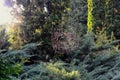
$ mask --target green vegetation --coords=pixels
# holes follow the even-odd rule
[[[11,59],[13,58],[8,59],[7,53],[6,55],[1,53],[0,54],[0,80],[14,80],[12,79],[12,75],[20,76],[19,75],[19,74],[22,70],[21,64],[14,62],[15,61]]]
[[[94,23],[93,12],[92,14],[93,10],[93,0],[89,0],[87,1],[88,3],[88,20],[87,18],[88,23],[87,24],[88,28],[88,32],[92,30]]]
[[[120,80],[120,69],[119,71],[120,63],[120,50],[119,52],[120,41],[119,24],[120,11],[119,9],[120,1],[118,0],[113,1],[109,0],[52,0],[5,0],[7,4],[11,4],[12,11],[11,12],[14,17],[18,20],[18,22],[14,22],[10,24],[5,25],[1,25],[0,32],[0,80]]]

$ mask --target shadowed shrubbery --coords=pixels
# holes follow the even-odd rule
[[[30,58],[31,57],[32,57],[36,54],[40,54],[35,52],[39,49],[41,45],[39,45],[36,43],[32,43],[24,46],[23,47],[21,50],[19,50],[7,52],[7,54],[9,54],[10,59],[12,59],[16,61],[17,62],[16,60],[20,59],[19,62],[22,59],[24,59],[22,66],[23,70],[17,78],[19,78],[15,80],[24,80],[28,79],[33,80],[66,80],[66,79],[71,80],[111,80],[119,80],[119,68],[120,57],[119,59],[120,54],[119,52],[114,54],[108,53],[107,52],[100,54],[92,54],[92,57],[91,54],[86,54],[86,55],[82,61],[77,57],[75,57],[71,59],[69,59],[69,62],[63,61],[62,62],[60,57],[59,60],[60,61],[55,61],[55,60],[51,58],[50,61],[44,61],[46,57],[39,58],[41,57],[39,56],[43,56],[45,54],[38,55],[39,59],[40,60],[34,60],[38,63],[33,63]],[[23,63],[30,62],[26,64]],[[11,58],[10,56],[11,54]]]

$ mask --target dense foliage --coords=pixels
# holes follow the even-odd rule
[[[12,61],[12,58],[8,58],[7,53],[6,55],[1,52],[0,53],[0,80],[13,80],[12,77],[13,75],[18,76],[20,75],[18,74],[22,71],[21,64],[20,63],[16,63],[13,59]]]
[[[120,40],[118,40],[120,35],[118,29],[119,31],[119,4],[119,0],[80,0],[5,0],[6,4],[10,3],[8,6],[12,8],[11,12],[18,21],[18,22],[1,26],[0,31],[0,80],[120,80],[120,73],[119,69],[120,65],[120,52],[119,50]],[[4,28],[7,27],[7,29]]]
[[[120,16],[119,12],[120,13],[119,9],[120,5],[119,7],[118,5],[120,2],[119,0],[114,1],[112,0],[103,0],[105,1],[97,0],[93,0],[93,6],[94,8],[92,13],[94,18],[94,30],[97,31],[104,29],[105,29],[105,32],[106,30],[108,37],[113,32],[116,38],[119,39],[119,30],[118,32],[119,28],[119,14]]]

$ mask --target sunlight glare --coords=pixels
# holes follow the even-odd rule
[[[4,5],[4,0],[0,0],[0,25],[4,24],[11,23],[13,18],[11,14],[10,13],[11,9],[7,7],[4,6],[3,3]]]

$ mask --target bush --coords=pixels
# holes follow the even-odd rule
[[[33,80],[80,80],[80,72],[77,70],[78,69],[73,66],[70,66],[70,65],[63,62],[54,62],[56,63],[50,62],[48,63],[42,62],[40,64],[35,66],[31,66],[31,68],[25,72],[20,76],[20,79],[24,80],[28,79]]]
[[[13,63],[15,62],[9,59],[8,58],[7,56],[1,53],[0,54],[0,80],[12,80],[12,78],[11,78],[13,75],[17,77],[19,75],[19,71],[20,73],[22,69],[20,64],[16,63]]]

